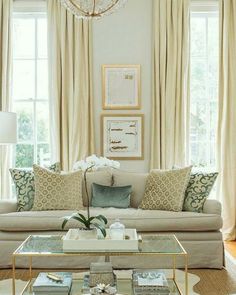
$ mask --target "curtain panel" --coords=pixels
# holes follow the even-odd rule
[[[218,184],[218,189],[217,196],[222,203],[223,225],[223,229],[224,239],[229,240],[235,240],[236,236],[236,180],[236,100],[236,0],[220,0],[220,52],[219,85],[219,105],[217,151],[217,164],[219,173]]]
[[[189,49],[190,5],[189,0],[155,0],[153,3],[153,62],[153,85],[152,108],[151,137],[151,159],[150,164],[151,168],[166,169],[172,168],[173,164],[181,166],[186,164],[188,151],[188,136],[189,114]]]
[[[63,170],[71,170],[75,162],[94,152],[93,102],[92,71],[92,36],[91,23],[87,21],[76,19],[74,15],[65,9],[58,0],[48,0],[48,38],[49,60],[49,83],[50,105],[51,129],[52,160],[61,162]]]
[[[10,91],[11,77],[11,53],[12,51],[11,44],[12,18],[11,19],[12,11],[12,7],[13,3],[12,0],[0,0],[0,111],[11,111],[11,95]],[[10,182],[10,175],[9,171],[11,159],[10,154],[10,146],[0,146],[0,198],[7,199],[11,197]]]

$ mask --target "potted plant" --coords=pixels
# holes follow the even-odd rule
[[[73,169],[76,170],[80,170],[84,171],[84,179],[85,187],[87,202],[87,216],[84,215],[78,212],[73,214],[69,216],[65,216],[62,225],[62,229],[64,229],[66,224],[69,220],[73,219],[81,223],[83,227],[84,230],[90,231],[99,229],[104,237],[106,237],[106,231],[105,227],[107,223],[107,219],[105,216],[101,215],[94,216],[90,216],[90,201],[88,193],[87,184],[87,180],[86,176],[87,172],[91,171],[95,171],[102,168],[109,167],[117,169],[119,169],[120,165],[120,163],[116,161],[110,160],[104,157],[98,157],[94,155],[88,157],[84,160],[79,161],[75,163]]]

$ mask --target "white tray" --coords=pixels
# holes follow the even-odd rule
[[[69,229],[63,240],[63,251],[66,252],[89,252],[87,251],[94,252],[99,251],[103,252],[108,251],[112,251],[114,252],[119,251],[123,252],[128,251],[138,251],[138,238],[136,229],[125,229],[125,235],[130,237],[129,239],[121,240],[111,240],[109,237],[109,229],[106,230],[107,234],[106,239],[78,239],[78,229]]]

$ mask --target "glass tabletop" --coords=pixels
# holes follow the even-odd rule
[[[64,253],[63,248],[63,235],[30,235],[13,254],[20,255],[65,255],[63,254],[72,255],[79,255],[88,254],[88,251],[81,251],[74,253]],[[165,254],[187,254],[181,244],[175,236],[176,235],[144,235],[142,238],[142,242],[139,243],[139,250],[126,252],[129,254]],[[103,254],[106,255],[111,255],[115,256],[116,254],[120,255],[121,251],[111,251],[105,250],[103,251],[95,251],[89,252],[90,254],[99,255]],[[92,243],[95,240],[91,240]],[[122,254],[126,254],[123,251]]]

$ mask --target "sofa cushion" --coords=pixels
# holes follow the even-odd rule
[[[78,171],[70,173],[60,174],[52,172],[37,165],[33,165],[35,180],[35,198],[33,207],[32,211],[54,210],[71,209],[79,210],[83,208],[82,193],[82,172]]]
[[[15,184],[17,201],[17,211],[27,211],[32,209],[34,201],[35,190],[34,179],[34,172],[30,169],[25,169],[15,168],[13,169],[9,169],[10,172],[14,183]],[[57,173],[61,173],[60,163],[55,163],[46,168]]]
[[[102,185],[109,186],[111,186],[112,182],[112,173],[110,169],[99,170],[101,171],[90,172],[86,173],[86,177],[87,185],[89,199],[91,202],[92,194],[92,184],[95,183]],[[87,206],[88,204],[86,193],[85,182],[83,178],[83,185],[82,189],[83,201],[84,206]]]
[[[222,220],[221,216],[214,214],[208,214],[184,211],[182,212],[148,210],[129,208],[125,209],[109,208],[91,208],[91,216],[101,214],[107,217],[109,222],[108,227],[116,218],[120,218],[121,222],[125,224],[126,228],[135,228],[139,231],[155,232],[156,231],[171,231],[175,232],[182,231],[202,231],[200,232],[219,230],[222,226]],[[9,213],[0,215],[0,230],[7,231],[34,231],[61,230],[62,218],[76,211],[61,210],[63,211],[30,211]],[[78,223],[72,221],[67,224],[66,228],[78,227]],[[81,210],[80,213],[86,214],[86,210]]]
[[[114,170],[113,175],[114,186],[119,186],[132,185],[132,189],[130,205],[133,208],[138,208],[139,205],[144,195],[147,178],[149,174],[147,173],[139,173],[125,172],[117,170]]]
[[[145,189],[145,193],[143,198],[138,208],[146,209],[155,210],[182,211],[183,203],[186,189],[188,184],[191,171],[191,166],[179,169],[165,170],[152,170],[148,177]]]

